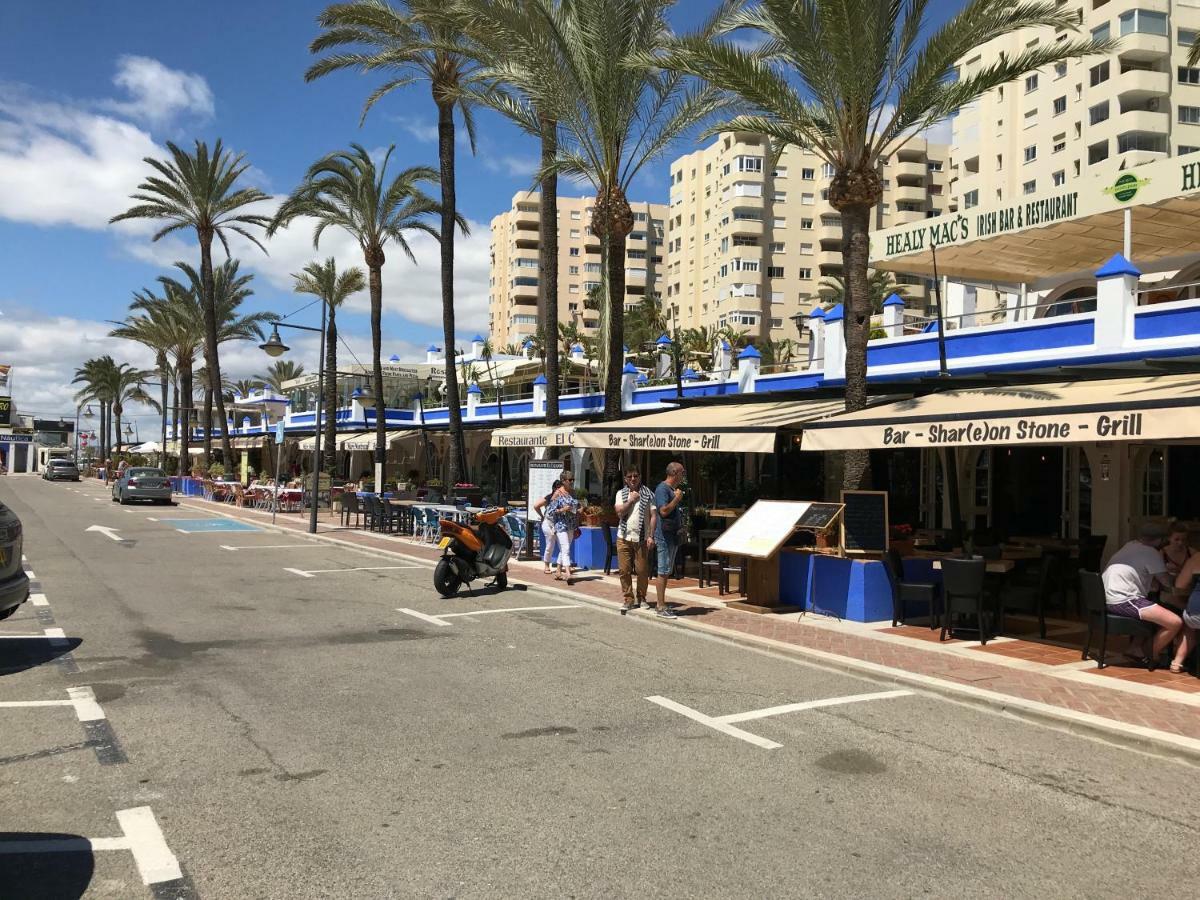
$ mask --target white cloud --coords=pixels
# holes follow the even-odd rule
[[[200,75],[172,69],[157,60],[142,56],[126,55],[119,57],[113,83],[128,94],[129,99],[125,101],[103,101],[100,105],[123,116],[161,127],[168,125],[179,116],[184,115],[206,120],[212,117],[215,111],[213,95],[205,79]]]
[[[531,182],[540,165],[540,160],[532,156],[525,156],[502,154],[496,154],[481,150],[481,161],[484,168],[489,171],[527,179]]]
[[[431,124],[423,120],[404,117],[394,116],[393,119],[416,140],[426,143],[435,143],[438,138],[438,129],[436,124]]]

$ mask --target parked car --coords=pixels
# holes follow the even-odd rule
[[[9,618],[29,596],[29,580],[22,564],[22,549],[23,545],[22,526],[18,516],[0,502],[0,619]]]
[[[52,458],[47,463],[42,473],[42,479],[49,480],[80,481],[80,473],[73,460],[62,458]]]
[[[112,483],[112,501],[124,504],[134,500],[147,500],[167,504],[172,503],[172,490],[170,480],[162,469],[151,467],[130,467]]]

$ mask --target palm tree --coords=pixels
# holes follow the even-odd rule
[[[266,227],[269,217],[250,211],[251,206],[268,198],[263,192],[253,187],[236,187],[237,181],[249,166],[241,154],[232,155],[218,139],[211,152],[206,142],[196,141],[194,154],[189,154],[171,142],[166,142],[171,158],[166,162],[148,157],[144,161],[156,172],[139,185],[132,197],[139,204],[110,219],[110,223],[130,219],[152,219],[168,223],[153,236],[153,241],[183,229],[194,229],[200,248],[200,295],[204,321],[204,351],[206,367],[219,379],[217,298],[212,259],[212,241],[217,238],[229,257],[228,232],[239,234],[263,250],[261,244],[247,227]],[[233,460],[228,430],[222,429],[223,459],[227,465]],[[222,422],[226,421],[224,399],[217,393],[217,413]],[[211,440],[206,430],[204,464],[208,465]]]
[[[636,351],[641,349],[644,344],[651,343],[668,330],[669,324],[664,313],[662,301],[652,294],[647,294],[637,306],[627,314],[625,323],[626,343]]]
[[[233,384],[233,388],[235,396],[244,398],[262,387],[262,383],[255,379],[238,379]]]
[[[627,196],[632,181],[645,166],[658,158],[681,136],[724,106],[723,94],[713,89],[690,87],[682,76],[635,65],[638,60],[655,55],[671,36],[665,15],[674,0],[571,0],[546,19],[547,28],[566,77],[551,89],[560,92],[559,110],[563,141],[556,160],[539,173],[565,175],[590,182],[597,195],[591,226],[600,238],[607,300],[601,307],[601,324],[607,347],[602,359],[605,383],[605,419],[615,419],[621,415],[621,375],[624,339],[625,245],[635,221]],[[728,13],[727,2],[700,29],[697,39],[706,41],[719,32]],[[615,457],[605,468],[615,471]]]
[[[161,422],[161,449],[159,455],[159,465],[165,465],[166,456],[168,405],[168,387],[170,383],[172,369],[169,358],[175,347],[176,336],[172,322],[157,307],[142,315],[131,315],[123,322],[112,321],[115,328],[110,332],[110,336],[125,338],[141,344],[155,353],[155,367],[159,378]],[[135,291],[134,296],[136,303],[140,295]]]
[[[109,415],[111,400],[111,373],[117,366],[111,356],[106,356],[89,359],[76,370],[72,383],[82,385],[75,397],[76,404],[81,405],[88,402],[96,402],[100,409],[99,440],[99,451],[101,460],[107,459],[111,448],[109,431],[111,426]]]
[[[894,293],[903,299],[907,299],[906,288],[896,283],[892,273],[884,270],[874,270],[869,272],[867,281],[870,311],[874,314],[882,312],[884,300]],[[836,305],[844,303],[846,295],[846,279],[841,275],[833,275],[822,279],[820,286],[823,300]]]
[[[363,116],[385,95],[419,81],[427,82],[438,112],[439,177],[441,189],[440,255],[443,325],[446,359],[446,394],[450,424],[449,478],[452,485],[465,473],[464,439],[457,374],[454,361],[455,333],[454,285],[454,231],[457,222],[466,233],[465,222],[457,216],[455,170],[455,109],[460,110],[474,152],[474,129],[469,94],[476,80],[475,68],[466,55],[456,50],[464,38],[447,10],[445,0],[403,0],[396,8],[381,0],[357,0],[328,6],[317,21],[326,30],[309,45],[314,54],[345,48],[359,48],[351,52],[335,52],[314,63],[305,74],[306,82],[346,68],[370,74],[383,69],[392,76],[370,93],[364,105]]]
[[[983,44],[1031,26],[1078,33],[1078,12],[1051,0],[972,0],[940,27],[926,27],[927,3],[890,0],[765,0],[757,5],[732,11],[726,25],[756,32],[766,40],[759,50],[747,52],[733,43],[697,37],[675,40],[665,53],[644,57],[644,63],[695,76],[736,95],[753,111],[715,129],[757,132],[773,140],[773,163],[788,144],[813,149],[833,170],[828,199],[843,219],[843,264],[849,296],[843,326],[846,332],[845,397],[847,411],[866,406],[866,350],[870,327],[868,271],[870,213],[883,197],[879,163],[913,137],[993,89],[1058,62],[1115,49],[1115,42],[1075,39],[1037,43],[959,79],[959,62]],[[869,473],[867,451],[847,451],[843,482],[847,488],[861,487]]]
[[[283,386],[285,382],[301,377],[304,373],[304,366],[291,360],[276,360],[268,368],[265,374],[258,376],[259,380],[277,394],[282,395],[284,390]]]
[[[314,295],[322,299],[328,309],[325,370],[328,374],[326,386],[325,406],[327,411],[325,424],[324,467],[332,476],[336,455],[335,439],[336,435],[337,381],[337,342],[336,311],[349,296],[365,289],[366,283],[362,270],[355,266],[338,273],[335,258],[330,257],[323,263],[313,262],[304,267],[301,273],[293,274],[295,292]]]
[[[142,383],[154,375],[154,371],[137,369],[126,363],[122,363],[109,370],[107,379],[111,410],[118,442],[121,440],[121,425],[124,408],[127,403],[138,402],[158,409],[158,403],[142,388]]]
[[[481,66],[477,76],[490,85],[475,98],[495,110],[540,141],[541,157],[538,277],[538,321],[548,333],[558,324],[558,262],[557,173],[553,166],[557,156],[562,103],[570,96],[559,87],[569,76],[554,37],[554,19],[560,15],[558,0],[456,0],[452,9],[467,40],[465,50]],[[559,421],[559,359],[555,353],[546,358],[546,423],[555,426]],[[491,88],[495,82],[516,90],[517,94]]]
[[[328,155],[311,166],[304,179],[280,207],[268,230],[269,236],[302,215],[316,220],[312,242],[317,249],[322,233],[331,226],[341,227],[359,243],[367,270],[370,296],[376,426],[376,484],[383,484],[386,461],[386,422],[382,370],[382,268],[386,261],[385,248],[391,241],[413,262],[417,262],[408,242],[408,234],[422,231],[441,241],[441,237],[427,220],[440,207],[422,191],[422,185],[437,182],[436,172],[426,167],[413,167],[400,172],[390,183],[386,182],[387,166],[395,146],[389,147],[378,167],[368,152],[356,143],[349,150]],[[447,344],[446,384],[457,384],[452,338]],[[451,443],[461,440],[461,416],[457,417],[459,432],[451,431]],[[456,393],[449,400],[451,417],[458,413]],[[456,465],[452,454],[452,475]]]

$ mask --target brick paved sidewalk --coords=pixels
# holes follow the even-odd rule
[[[1106,668],[1118,677],[1099,677],[1094,663],[1078,663],[1078,651],[1037,645],[1047,652],[1022,652],[1018,642],[995,641],[984,648],[967,641],[938,643],[927,629],[895,629],[795,615],[765,616],[726,608],[710,591],[699,591],[694,578],[672,583],[668,598],[680,614],[677,624],[796,652],[830,665],[909,683],[974,702],[1060,722],[1064,726],[1095,732],[1156,751],[1168,750],[1200,762],[1200,679],[1141,672],[1144,684]],[[514,562],[511,577],[544,589],[617,606],[623,601],[617,578],[582,570],[569,587],[542,573],[541,562]],[[340,526],[336,517],[323,512],[318,531],[322,537],[373,551],[400,553],[432,562],[440,554],[433,546],[399,536],[386,536]],[[188,498],[185,505],[269,524],[271,514]],[[280,514],[275,525],[290,531],[307,531],[308,515]]]

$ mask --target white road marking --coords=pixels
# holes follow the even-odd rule
[[[335,569],[317,570],[300,570],[292,568],[285,568],[283,570],[307,577],[312,577],[318,574],[324,574],[357,571],[387,570],[408,569],[421,569],[427,567],[414,565],[406,566],[384,566],[362,567],[352,567]]]
[[[72,706],[74,701],[70,699],[61,699],[59,700],[15,701],[0,701],[0,708],[30,708],[41,707]]]
[[[645,699],[723,733],[747,742],[764,749],[779,749],[782,745],[734,727],[732,723],[756,720],[793,712],[852,703],[911,696],[914,692],[905,690],[892,690],[794,703],[745,712],[713,717],[661,696],[650,696]]]
[[[9,708],[13,709],[69,706],[73,707],[80,722],[103,720],[106,716],[96,699],[93,690],[89,686],[67,688],[69,699],[49,700],[7,701],[0,702],[0,708]]]
[[[85,532],[97,532],[103,534],[111,540],[122,543],[124,539],[117,534],[118,529],[108,526],[92,525],[85,529]]]
[[[678,713],[715,730],[767,750],[780,749],[782,745],[734,727],[667,698],[659,696],[652,696],[645,698],[651,702]]]
[[[559,605],[513,608],[479,610],[468,612],[441,614],[441,618],[463,617],[467,617],[485,614],[501,613],[555,609],[580,608],[577,604],[566,604],[564,605]]]
[[[37,578],[33,570],[27,569],[25,571],[26,576],[32,580]]]
[[[30,601],[33,606],[49,606],[45,593],[35,592],[30,594]]]
[[[146,885],[175,880],[182,878],[182,872],[175,856],[169,848],[150,807],[140,807],[117,811],[116,815],[134,858],[135,863]]]
[[[429,615],[407,608],[398,608],[397,611],[404,613],[437,626],[450,627],[451,623],[443,621],[440,617]]]
[[[158,518],[154,517],[146,516],[147,521],[155,522],[159,522]]]
[[[240,546],[222,545],[218,545],[221,549],[229,551],[262,550],[268,549],[313,548],[314,544],[270,545],[244,545]]]
[[[69,642],[62,628],[58,627],[44,628],[44,635],[49,641],[50,645],[67,645]]]
[[[716,717],[715,720],[728,723],[743,722],[793,712],[859,702],[893,698],[912,695],[913,692],[905,690],[894,690],[881,692],[830,698],[772,707],[748,712]]]

